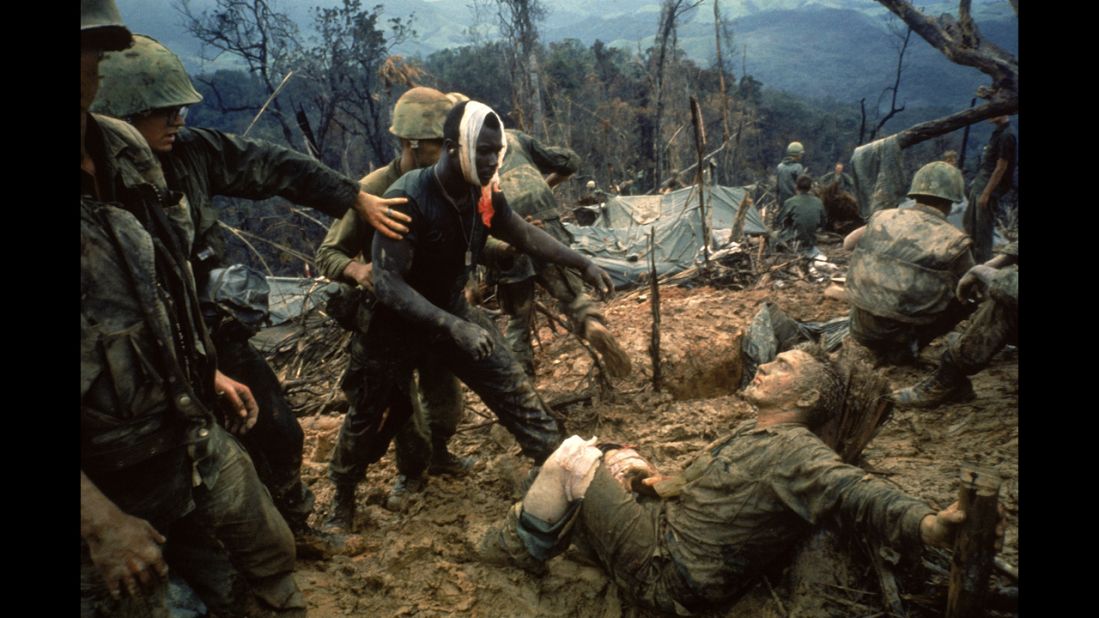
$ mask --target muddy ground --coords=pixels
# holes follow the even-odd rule
[[[390,513],[381,504],[396,474],[391,453],[369,469],[366,482],[359,486],[357,532],[344,539],[343,554],[320,561],[300,560],[298,577],[314,616],[651,616],[623,600],[601,570],[568,553],[549,562],[549,575],[538,579],[519,570],[479,564],[474,547],[487,526],[498,520],[518,497],[517,487],[529,468],[509,434],[491,420],[493,415],[467,390],[467,409],[451,450],[479,460],[469,478],[431,477],[426,489],[403,514]],[[635,370],[629,378],[613,381],[613,391],[565,408],[568,432],[634,445],[661,470],[678,471],[700,448],[752,414],[737,395],[740,335],[763,301],[772,301],[798,320],[825,320],[847,314],[846,303],[824,296],[827,280],[770,277],[754,290],[662,287],[662,351],[666,388],[664,393],[653,393],[648,348],[651,329],[650,304],[645,289],[620,294],[606,306],[609,322],[631,356]],[[1002,558],[1017,565],[1018,443],[1018,353],[1011,349],[999,354],[991,367],[973,378],[976,400],[931,411],[898,410],[864,452],[866,468],[941,509],[957,498],[959,463],[969,461],[996,469],[1005,481],[1000,493],[1007,524]],[[808,560],[799,569],[777,569],[736,604],[710,616],[882,616],[881,591],[864,557],[842,533],[838,545],[847,562],[844,568]],[[544,318],[538,317],[537,387],[550,404],[597,389],[590,356],[570,334],[550,331]],[[317,496],[316,522],[328,515],[333,489],[324,472],[342,416],[326,414],[301,418],[306,435],[304,476]],[[944,579],[918,564],[902,561],[900,592],[912,616],[932,616],[942,612],[934,593],[946,590],[921,584]],[[942,349],[939,341],[921,354],[921,367],[883,369],[894,387],[910,384],[929,370]],[[814,589],[809,603],[795,592],[806,571],[825,582]],[[925,554],[924,561],[946,566],[945,554]],[[842,264],[843,252],[832,245],[824,249]],[[995,575],[996,586],[1015,585],[1009,579]]]

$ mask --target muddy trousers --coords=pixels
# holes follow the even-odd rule
[[[965,305],[953,299],[946,310],[929,323],[915,324],[899,321],[874,315],[857,307],[852,307],[850,315],[850,335],[859,343],[871,350],[882,361],[889,364],[902,364],[914,362],[919,351],[936,338],[949,332],[960,322],[966,318],[974,309],[971,305]]]
[[[683,581],[673,560],[667,555],[660,541],[662,524],[659,500],[638,501],[616,481],[607,469],[600,464],[580,506],[575,521],[562,526],[567,536],[556,540],[554,554],[561,553],[571,544],[590,559],[599,563],[627,598],[637,604],[674,614],[702,608],[703,604]],[[513,557],[532,552],[520,531],[523,503],[517,503],[510,509],[506,519],[489,531],[489,536]]]
[[[953,363],[964,375],[974,375],[989,365],[992,358],[1008,344],[1016,344],[1018,340],[1018,309],[991,298],[983,301],[970,320],[968,327],[962,335],[952,343],[943,356],[943,362]]]
[[[260,482],[248,455],[235,439],[215,425],[211,430],[210,451],[218,471],[212,487],[200,486],[193,493],[195,509],[160,532],[169,539],[163,550],[170,569],[193,588],[210,610],[229,616],[247,614],[251,598],[240,598],[249,592],[271,608],[280,610],[305,609],[305,600],[294,580],[295,550],[293,534],[273,504],[267,490]],[[160,581],[138,599],[113,600],[91,560],[87,545],[81,541],[81,616],[167,617],[169,610],[168,585]]]
[[[228,376],[247,385],[251,389],[259,408],[257,424],[240,439],[252,459],[259,477],[271,494],[276,506],[293,529],[298,529],[304,525],[314,505],[314,494],[302,483],[301,474],[304,433],[283,392],[282,386],[262,355],[244,338],[226,336],[216,333],[213,339],[217,353],[219,369]]]
[[[414,412],[409,419],[398,431],[395,438],[396,465],[400,474],[414,478],[422,476],[429,466],[432,456],[436,449],[444,450],[455,433],[464,409],[463,395],[457,378],[435,355],[429,354],[422,357],[415,370],[415,379],[410,379],[408,390]],[[350,342],[349,366],[341,381],[341,388],[351,405],[359,400],[363,386],[367,359],[365,334],[355,331]]]
[[[968,199],[968,203],[963,215],[963,228],[973,241],[972,247],[974,258],[977,263],[983,263],[991,259],[994,234],[994,224],[996,213],[999,207],[1000,194],[993,192],[987,204],[987,208],[980,208],[977,202],[978,198],[983,191],[988,179],[979,179],[973,183]]]
[[[386,452],[390,442],[409,420],[413,413],[411,382],[413,371],[429,353],[478,395],[516,439],[525,455],[539,463],[552,453],[563,438],[561,429],[510,352],[499,333],[483,313],[471,308],[463,300],[453,313],[483,328],[493,339],[493,352],[484,359],[474,360],[443,334],[425,335],[421,326],[409,324],[393,313],[378,314],[372,321],[365,342],[365,355],[356,397],[345,417],[329,469],[329,477],[338,484],[356,483],[362,479],[368,465],[378,461]]]

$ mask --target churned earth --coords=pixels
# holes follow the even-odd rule
[[[456,454],[478,458],[473,472],[466,478],[430,477],[426,488],[403,513],[391,513],[381,505],[396,473],[391,452],[369,471],[359,490],[357,530],[343,539],[341,554],[322,560],[299,560],[298,577],[313,616],[654,616],[627,603],[601,570],[569,552],[551,561],[545,577],[477,562],[475,547],[484,531],[506,513],[530,467],[510,435],[493,421],[492,413],[467,389],[465,415],[451,447]],[[694,453],[752,414],[736,393],[741,371],[740,337],[763,301],[774,302],[796,320],[821,321],[846,315],[847,304],[823,294],[828,282],[793,276],[775,276],[748,290],[666,286],[661,287],[661,352],[665,388],[659,394],[652,390],[649,344],[653,320],[647,288],[619,294],[606,307],[607,320],[634,362],[633,375],[612,382],[612,390],[600,390],[590,356],[574,337],[538,317],[537,386],[544,398],[564,415],[568,432],[633,445],[662,471],[679,471]],[[1006,530],[1001,558],[1017,566],[1018,444],[1018,358],[1014,348],[999,354],[991,367],[973,378],[976,400],[928,411],[897,410],[864,452],[864,468],[941,509],[957,498],[960,463],[970,462],[995,469],[1003,479],[1000,500],[1005,509]],[[735,617],[826,616],[884,616],[881,590],[865,556],[842,532],[827,543],[832,552],[803,552],[796,565],[774,570],[735,605],[707,615]],[[901,598],[912,616],[938,616],[945,605],[945,578],[939,569],[950,567],[945,553],[928,551],[920,564],[902,560],[897,568]],[[334,489],[324,473],[343,416],[326,413],[301,417],[306,436],[304,477],[317,496],[316,522],[328,515]],[[941,340],[922,353],[921,366],[882,369],[895,388],[910,384],[929,372],[942,350]],[[999,589],[1017,584],[997,573],[992,582]]]

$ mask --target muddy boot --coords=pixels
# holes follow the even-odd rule
[[[352,532],[356,509],[355,496],[356,484],[351,484],[337,483],[332,511],[325,523],[325,527],[336,528],[348,533]]]
[[[585,331],[584,336],[599,353],[603,360],[611,377],[621,378],[628,376],[632,369],[631,361],[616,339],[601,322],[590,318],[585,321]]]
[[[467,475],[474,466],[476,459],[472,457],[457,457],[449,451],[446,445],[437,445],[433,448],[431,462],[428,469],[428,473],[432,475],[463,476]]]
[[[935,373],[913,386],[895,391],[892,396],[897,406],[902,407],[931,408],[950,403],[958,403],[972,400],[975,397],[970,380],[944,355]]]
[[[296,555],[298,559],[313,560],[323,560],[339,552],[337,546],[332,536],[314,528],[303,522],[292,523],[288,522],[295,539]]]
[[[411,500],[412,494],[422,492],[426,484],[424,477],[411,477],[401,474],[397,478],[392,489],[386,499],[385,506],[386,509],[393,512],[401,512],[407,507]]]
[[[505,567],[518,567],[531,574],[537,576],[545,575],[548,571],[544,562],[536,559],[529,553],[518,531],[519,521],[522,507],[522,503],[516,503],[509,511],[506,518],[490,527],[481,541],[477,550],[478,558],[485,563]]]

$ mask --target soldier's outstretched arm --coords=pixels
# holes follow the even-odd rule
[[[493,345],[491,337],[484,329],[443,310],[433,304],[408,284],[405,278],[410,270],[414,255],[414,247],[410,241],[378,236],[374,241],[372,247],[375,292],[380,302],[398,312],[407,319],[420,323],[429,328],[447,333],[456,344],[475,359],[485,358],[491,353]]]
[[[594,287],[605,300],[613,293],[614,288],[613,283],[608,274],[591,260],[559,242],[544,231],[525,221],[511,210],[509,217],[502,217],[491,230],[492,234],[512,245],[521,251],[534,257],[575,269],[580,271],[585,281]]]

